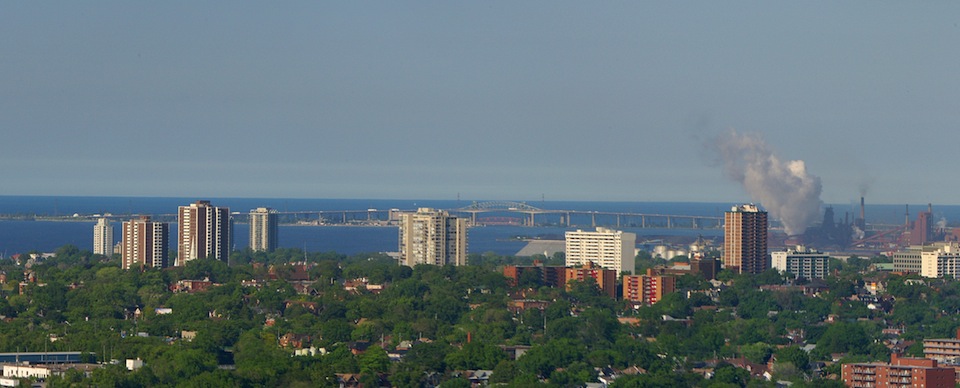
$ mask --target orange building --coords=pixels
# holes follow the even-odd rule
[[[761,210],[755,205],[750,204],[732,207],[731,211],[725,212],[724,237],[724,249],[722,255],[724,267],[737,273],[759,274],[770,268],[770,261],[768,251],[768,216],[767,212]]]
[[[625,275],[623,278],[623,299],[626,300],[651,305],[656,303],[662,299],[664,295],[675,291],[675,277],[667,275],[655,275],[653,269],[648,269],[646,275]]]
[[[955,387],[955,372],[953,368],[939,367],[936,360],[921,358],[902,358],[895,354],[891,354],[891,363],[855,363],[842,365],[842,380],[847,387],[923,387],[927,388],[950,387]]]
[[[617,271],[605,269],[595,266],[592,262],[588,262],[579,268],[566,268],[565,275],[568,290],[570,287],[570,282],[574,280],[582,281],[588,278],[594,279],[601,292],[613,298],[616,298],[616,285]]]

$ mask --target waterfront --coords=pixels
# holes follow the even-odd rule
[[[178,206],[188,204],[197,200],[188,198],[101,197],[56,197],[0,196],[0,214],[57,215],[106,213],[121,214],[173,214]],[[280,225],[280,247],[349,254],[397,251],[397,228],[386,226],[306,226]],[[67,222],[4,220],[0,222],[0,256],[33,251],[49,252],[69,243],[87,251],[92,249],[92,221]],[[380,209],[429,207],[455,209],[469,205],[473,201],[430,200],[281,199],[221,198],[210,200],[214,205],[230,207],[232,211],[242,213],[256,207],[267,206],[283,211]],[[569,227],[551,226],[527,227],[503,225],[470,228],[469,253],[491,252],[510,256],[524,247],[525,242],[517,237],[561,239],[566,230],[589,229],[591,225]],[[614,212],[654,213],[702,216],[720,216],[731,205],[724,203],[623,202],[546,202],[530,202],[543,209],[565,209]],[[638,243],[666,236],[680,236],[689,240],[701,235],[708,238],[721,237],[720,229],[680,229],[623,227],[622,230],[637,233]],[[892,205],[867,205],[868,221],[889,223],[902,222],[905,207]],[[935,219],[956,220],[960,214],[959,206],[934,206]],[[248,245],[248,226],[237,222],[234,232],[234,247],[241,249]],[[852,212],[849,205],[834,205],[839,221],[843,221],[844,213]],[[120,222],[113,222],[115,241],[120,239]],[[176,239],[176,226],[172,225],[170,239],[173,245]],[[910,206],[914,211],[925,210],[925,206]]]
[[[331,251],[350,255],[359,253],[397,251],[398,231],[396,227],[384,226],[306,226],[280,225],[279,230],[279,246],[287,248],[298,248],[313,252],[326,252]],[[0,254],[5,256],[32,251],[51,252],[64,245],[70,244],[84,250],[92,250],[92,222],[10,221],[0,221]],[[503,255],[514,255],[526,245],[524,238],[562,239],[564,232],[572,228],[551,227],[487,226],[471,228],[469,232],[469,252],[474,253],[492,252]],[[715,229],[701,231],[686,229],[624,229],[638,233],[638,242],[643,242],[645,236],[681,236],[694,238],[701,233],[706,237],[720,236],[720,231]],[[241,249],[248,245],[248,224],[234,224],[234,247]],[[113,222],[115,240],[120,241],[120,222]],[[175,230],[171,230],[170,241],[175,245]]]

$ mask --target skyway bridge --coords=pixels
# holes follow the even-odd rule
[[[528,227],[556,226],[568,227],[666,228],[675,229],[718,229],[723,227],[723,217],[717,216],[679,215],[670,214],[602,211],[545,209],[536,207],[523,202],[501,201],[488,201],[486,202],[474,202],[467,206],[451,209],[442,209],[454,215],[469,218],[472,225],[482,226],[489,225],[512,225]],[[399,219],[399,214],[403,212],[413,212],[417,209],[371,209],[346,210],[280,211],[278,215],[282,224],[317,225],[394,225]],[[120,221],[138,218],[139,214],[75,215],[70,216],[50,217],[36,216],[31,219],[45,221],[92,221],[101,216]],[[158,221],[176,222],[177,214],[152,214],[151,218]],[[248,213],[247,212],[231,212],[237,222],[246,222]],[[1,215],[0,219],[11,219]]]

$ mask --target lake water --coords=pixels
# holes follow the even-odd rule
[[[0,214],[58,215],[106,213],[121,214],[175,214],[178,206],[195,202],[195,198],[95,197],[0,196]],[[332,251],[346,254],[397,251],[398,232],[396,227],[342,226],[295,226],[281,225],[279,229],[279,246],[305,249],[309,251]],[[92,222],[66,222],[3,220],[0,224],[0,256],[33,251],[49,252],[70,243],[84,250],[92,250]],[[289,199],[210,198],[213,205],[230,207],[232,211],[246,212],[257,207],[270,207],[283,211],[322,211],[380,209],[398,208],[404,210],[426,207],[453,209],[469,205],[472,201],[434,200]],[[732,205],[727,203],[613,202],[570,202],[548,201],[528,203],[538,208],[588,211],[686,215],[719,217]],[[471,228],[469,232],[469,253],[493,252],[508,255],[516,254],[526,244],[516,236],[562,238],[564,232],[575,228],[559,227],[486,226]],[[619,229],[637,233],[639,242],[650,236],[695,236],[715,237],[723,235],[719,229],[677,229],[624,227]],[[867,205],[868,221],[884,223],[903,223],[905,208],[901,205]],[[960,220],[960,206],[934,206],[934,219]],[[240,248],[248,246],[248,225],[237,223],[234,232],[234,246]],[[859,208],[850,204],[834,206],[838,221],[843,221],[845,213],[859,213]],[[120,222],[114,222],[114,237],[120,239]],[[926,210],[926,206],[911,205],[912,212]],[[170,242],[176,241],[175,224],[171,231]]]

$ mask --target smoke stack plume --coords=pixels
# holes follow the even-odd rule
[[[822,188],[820,178],[807,173],[803,160],[781,161],[759,136],[739,133],[731,129],[729,132],[714,139],[712,147],[717,153],[723,166],[724,173],[730,178],[741,184],[754,201],[758,202],[775,218],[779,218],[789,235],[801,234],[818,219],[821,203],[820,196]]]

